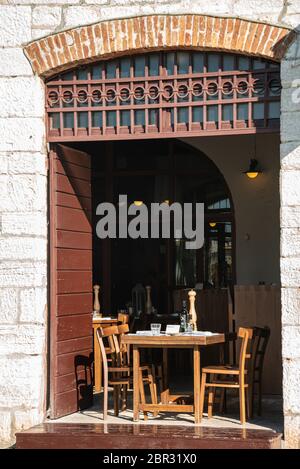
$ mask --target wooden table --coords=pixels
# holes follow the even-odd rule
[[[138,422],[139,416],[139,411],[148,411],[152,412],[156,410],[168,412],[189,412],[194,413],[195,423],[200,423],[200,347],[214,344],[223,343],[225,339],[224,334],[216,334],[208,336],[204,335],[187,335],[181,334],[174,336],[163,335],[155,336],[148,336],[133,334],[126,334],[122,339],[123,342],[133,347],[133,420]],[[174,348],[193,349],[194,395],[194,405],[180,404],[174,402],[181,396],[177,395],[171,395],[168,388],[168,384],[165,384],[163,392],[161,394],[161,403],[157,404],[141,404],[139,393],[139,376],[138,372],[140,364],[140,348],[163,348],[164,374],[166,378],[167,369],[167,352],[169,348]]]
[[[102,388],[102,361],[100,349],[96,334],[96,331],[99,326],[103,327],[107,327],[119,323],[118,319],[114,318],[109,318],[101,317],[99,318],[93,318],[93,326],[94,348],[94,380],[95,392],[100,392]]]

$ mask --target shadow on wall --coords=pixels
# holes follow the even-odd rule
[[[76,380],[77,400],[77,404],[78,410],[82,410],[93,405],[93,366],[94,358],[93,353],[88,354],[90,356],[78,355],[74,357],[74,363]]]

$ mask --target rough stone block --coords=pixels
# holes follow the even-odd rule
[[[40,262],[38,261],[32,262],[2,261],[0,264],[0,285],[3,287],[26,287],[30,288],[35,287],[42,287],[46,286],[47,272],[47,264],[44,262]]]
[[[300,193],[299,189],[300,185],[300,170],[281,170],[281,194],[282,206],[300,206]]]
[[[283,378],[284,400],[284,414],[300,414],[300,359],[283,359]]]
[[[300,112],[282,112],[281,115],[281,139],[282,143],[297,141],[298,142],[299,141],[300,125]]]
[[[300,325],[300,287],[296,288],[282,288],[281,293],[282,317],[282,325]]]
[[[8,174],[8,159],[7,154],[0,154],[0,174]]]
[[[44,288],[32,288],[28,289],[25,289],[20,292],[20,322],[25,322],[38,323],[45,324],[47,319],[47,290]]]
[[[281,160],[281,169],[299,169],[300,171],[300,143],[299,141],[297,142],[293,142],[282,144],[280,148]]]
[[[3,260],[47,260],[47,242],[45,239],[25,237],[4,237],[0,239],[0,258]]]
[[[283,325],[282,330],[282,354],[283,358],[290,359],[300,359],[300,327],[293,325]],[[299,369],[300,372],[300,367]],[[300,362],[299,365],[300,366]]]
[[[52,34],[55,31],[52,29],[33,29],[32,32],[32,39],[35,40],[43,38],[48,36]]]
[[[27,410],[16,410],[14,413],[13,424],[13,428],[15,432],[17,432],[25,430],[39,424],[43,422],[45,418],[45,411],[42,409],[29,409]]]
[[[281,222],[280,224],[282,228],[300,228],[300,206],[290,207],[285,206],[281,208]]]
[[[285,437],[284,435],[285,447],[287,449],[300,449],[300,415],[286,415],[284,418],[284,427]]]
[[[284,257],[290,257],[299,256],[300,258],[300,228],[282,228],[281,231],[281,255]]]
[[[32,77],[0,78],[0,117],[24,117],[28,118],[33,117],[44,117],[45,110],[44,105],[44,86],[41,79],[36,76]]]
[[[10,176],[0,175],[0,191],[1,195],[0,200],[0,211],[17,212],[39,211],[40,210],[45,212],[47,207],[47,180],[45,176],[39,175],[16,175]]]
[[[74,27],[81,25],[85,25],[94,23],[103,19],[99,6],[76,6],[67,8],[63,13],[65,28],[69,28]]]
[[[0,354],[3,355],[21,354],[28,355],[36,355],[44,353],[46,344],[45,337],[45,328],[40,325],[0,325]]]
[[[0,133],[1,137],[0,142],[0,151],[29,151],[42,152],[44,148],[45,125],[43,118],[15,118],[0,118]]]
[[[37,5],[42,5],[46,4],[46,5],[50,3],[50,0],[10,0],[8,1],[13,1],[14,4],[18,5],[22,5],[30,3],[30,4],[34,5],[39,4]],[[53,4],[62,5],[72,5],[80,3],[82,3],[82,0],[51,0],[52,5]]]
[[[291,287],[291,288],[300,286],[300,259],[298,258],[294,258],[288,257],[290,258],[281,258],[280,262],[281,270],[281,282],[283,287]]]
[[[32,23],[33,27],[36,27],[41,29],[43,28],[47,29],[48,28],[55,28],[59,26],[61,21],[61,7],[51,6],[38,6],[33,9],[32,18]]]
[[[42,153],[34,153],[16,152],[8,153],[7,160],[8,158],[8,170],[10,174],[36,174],[38,173],[47,176],[47,169],[46,164],[47,158],[46,154]]]
[[[5,212],[2,214],[1,225],[1,233],[7,235],[26,235],[47,236],[47,221],[46,212],[40,212],[34,213],[30,212],[20,213],[15,213]]]
[[[238,16],[252,18],[254,17],[260,21],[263,21],[277,23],[279,14],[282,8],[282,0],[264,0],[263,2],[260,0],[235,0],[233,8],[233,15]]]
[[[296,84],[290,83],[285,83],[285,87],[282,89],[281,98],[281,111],[284,112],[296,112],[300,110],[300,78],[299,80],[296,87]]]
[[[10,288],[1,288],[0,293],[0,324],[12,324],[16,323],[18,315],[18,290]]]
[[[30,6],[23,6],[1,5],[0,24],[0,47],[5,46],[19,46],[26,43],[31,40],[31,10]]]
[[[45,375],[44,360],[42,356],[19,356],[15,354],[9,360],[7,356],[0,356],[0,406],[10,408],[22,406],[25,408],[35,407],[39,407],[44,400],[45,380]]]
[[[1,62],[0,76],[7,76],[5,77],[14,76],[32,76],[33,72],[29,62],[22,49],[20,48],[0,48],[0,64]]]
[[[8,410],[0,410],[0,435],[2,440],[6,441],[10,441],[11,437],[12,429],[12,423],[11,412]]]

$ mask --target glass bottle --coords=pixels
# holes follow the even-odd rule
[[[182,303],[182,309],[180,315],[180,331],[182,332],[186,332],[187,325],[188,321],[188,313],[186,300],[183,300]]]

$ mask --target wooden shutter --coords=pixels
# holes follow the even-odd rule
[[[93,396],[92,369],[92,236],[91,209],[91,159],[88,154],[63,145],[57,145],[50,151],[50,190],[49,194],[50,202],[50,415],[52,419],[75,412],[91,405]]]

